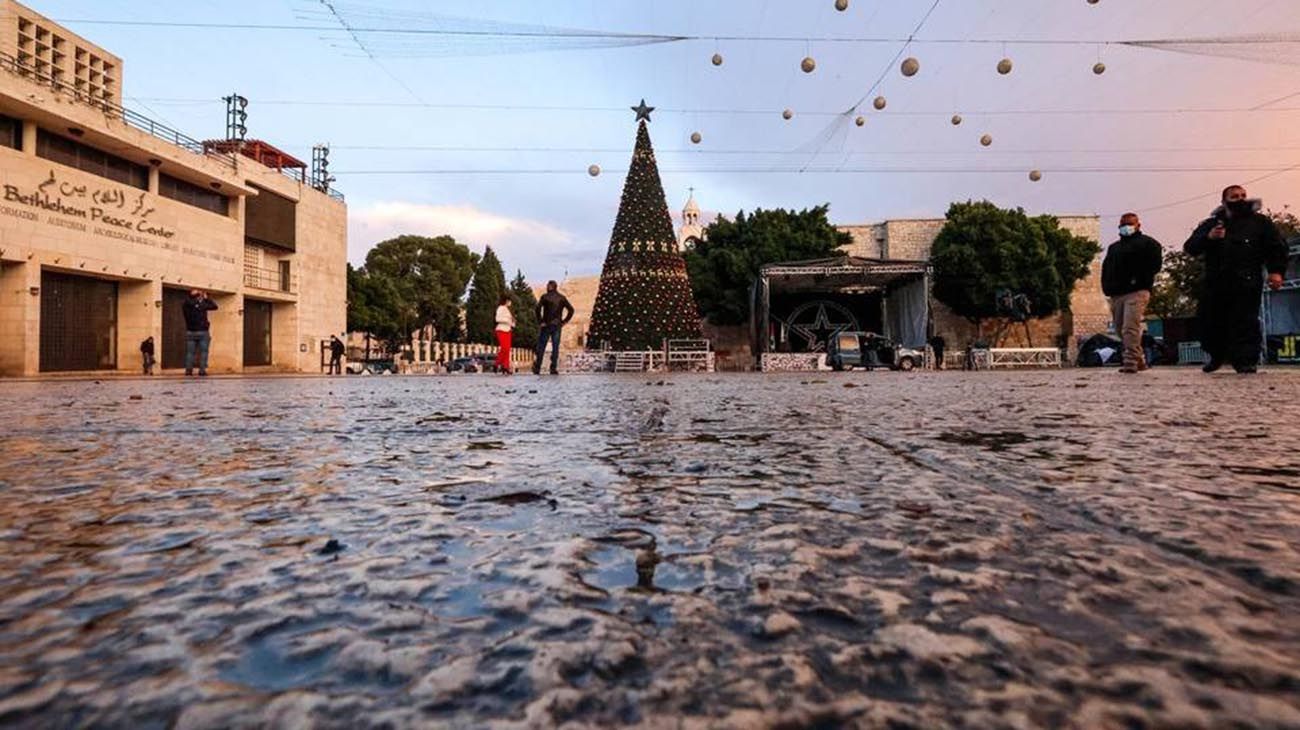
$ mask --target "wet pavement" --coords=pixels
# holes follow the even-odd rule
[[[0,726],[21,728],[464,727],[1089,727],[1300,728],[1300,371],[1272,371],[1251,377],[1161,369],[1139,377],[1070,369],[1066,372],[514,377],[482,376],[0,383],[0,538]]]

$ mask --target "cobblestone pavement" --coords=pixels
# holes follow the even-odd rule
[[[1161,369],[1138,377],[1069,370],[1053,372],[682,376],[442,377],[0,383],[5,428],[0,433],[0,725],[19,728],[464,727],[945,727],[1300,728],[1300,370],[1249,377]]]

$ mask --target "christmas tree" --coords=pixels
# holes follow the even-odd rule
[[[638,126],[636,141],[609,247],[602,271],[587,337],[589,347],[616,350],[660,350],[665,339],[698,339],[702,337],[701,322],[689,282],[685,262],[678,247],[647,128],[650,110],[643,101],[636,107]]]

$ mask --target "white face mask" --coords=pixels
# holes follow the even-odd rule
[[[1130,225],[1123,225],[1119,227],[1119,235],[1122,237],[1128,237],[1134,235],[1137,231],[1137,227]]]

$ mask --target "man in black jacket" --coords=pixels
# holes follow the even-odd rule
[[[219,308],[202,290],[192,289],[182,306],[182,310],[186,325],[186,333],[185,376],[193,375],[193,366],[197,364],[199,376],[207,376],[208,355],[211,342],[208,312]]]
[[[559,293],[557,283],[552,280],[547,282],[547,292],[537,301],[536,312],[539,324],[539,331],[535,354],[535,360],[532,370],[535,375],[539,375],[548,340],[552,343],[550,366],[551,375],[558,374],[558,358],[561,328],[570,321],[574,314],[574,309],[565,296]]]
[[[1148,368],[1141,340],[1143,320],[1155,278],[1162,266],[1162,248],[1159,242],[1141,232],[1141,222],[1136,213],[1126,213],[1120,218],[1119,239],[1108,247],[1103,264],[1101,277],[1103,292],[1109,299],[1115,329],[1121,336],[1123,347],[1121,373],[1132,374]]]
[[[331,340],[329,344],[330,355],[329,366],[329,374],[342,374],[342,359],[346,349],[342,341],[336,335],[331,335]]]
[[[1204,372],[1214,372],[1228,361],[1238,373],[1254,373],[1260,358],[1262,334],[1259,316],[1261,295],[1267,270],[1267,285],[1274,290],[1280,289],[1287,260],[1287,247],[1273,221],[1259,212],[1260,201],[1249,199],[1245,187],[1235,185],[1224,189],[1222,197],[1223,204],[1198,226],[1184,245],[1185,253],[1203,258],[1205,267],[1198,309],[1201,347],[1210,359],[1203,367]]]

